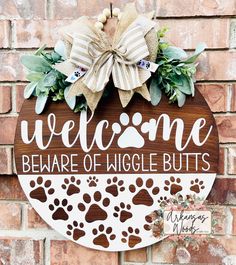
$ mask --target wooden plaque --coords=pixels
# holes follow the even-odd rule
[[[214,119],[208,105],[197,90],[194,98],[189,97],[184,107],[179,108],[174,104],[170,105],[164,97],[159,106],[154,107],[139,96],[135,96],[127,108],[123,109],[115,92],[101,101],[93,116],[89,111],[76,114],[71,111],[65,103],[51,103],[41,116],[34,113],[35,100],[31,99],[24,102],[18,121],[15,142],[15,153],[16,165],[20,183],[27,197],[34,208],[46,222],[56,230],[68,238],[84,246],[101,250],[120,251],[144,247],[152,244],[162,239],[153,237],[148,225],[146,216],[159,208],[160,202],[178,193],[183,195],[194,194],[205,199],[210,191],[216,176],[218,161],[218,135]]]

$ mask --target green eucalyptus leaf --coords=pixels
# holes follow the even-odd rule
[[[48,97],[48,96],[44,94],[40,94],[37,98],[35,107],[35,111],[37,114],[41,114],[43,111],[45,107]]]
[[[57,74],[55,70],[51,70],[45,77],[43,81],[44,86],[49,87],[54,86],[56,83],[57,78]]]
[[[192,97],[196,96],[195,95],[195,89],[194,82],[192,78],[188,78],[189,80],[189,82],[191,90]]]
[[[150,90],[151,102],[153,106],[157,106],[159,103],[161,99],[162,95],[162,93],[158,85],[158,80],[155,78],[153,78],[150,85]]]
[[[27,99],[33,94],[38,82],[32,82],[28,84],[27,85],[24,90],[24,98]]]
[[[178,89],[182,92],[187,95],[191,95],[192,93],[191,87],[190,80],[189,78],[183,75],[175,75],[179,78],[174,79],[175,81],[175,83]]]
[[[67,55],[65,43],[61,40],[59,40],[56,44],[54,49],[57,54],[58,54],[65,60],[67,59]]]
[[[68,86],[64,91],[64,97],[66,102],[71,109],[74,110],[74,109],[76,105],[76,96],[68,97],[68,94],[71,86]]]
[[[47,87],[44,86],[44,82],[43,79],[39,81],[36,88],[36,95],[38,96],[42,93],[46,92],[48,90]]]
[[[187,58],[187,54],[183,49],[173,46],[169,46],[169,47],[163,50],[163,52],[164,56],[165,56],[171,59],[179,60]]]
[[[180,91],[177,91],[176,96],[177,96],[178,106],[181,107],[185,104],[186,96],[185,94]]]
[[[60,61],[61,56],[56,52],[52,52],[51,57],[52,55],[53,62],[56,63],[59,59]]]
[[[51,70],[51,65],[43,58],[39,56],[33,55],[25,55],[21,56],[20,60],[23,65],[30,70],[36,72],[47,72]]]
[[[32,82],[42,80],[40,79],[44,78],[45,75],[43,73],[37,72],[33,72],[26,75],[27,80],[31,81]]]
[[[205,43],[202,43],[198,44],[198,45],[193,55],[183,62],[187,63],[185,64],[190,64],[195,62],[198,57],[206,48],[207,47]]]

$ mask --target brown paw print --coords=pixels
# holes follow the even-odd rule
[[[199,179],[196,179],[191,181],[191,185],[190,190],[195,192],[196,193],[201,193],[199,192],[205,188],[204,184],[203,186],[204,182],[203,181],[199,181]]]
[[[68,230],[66,233],[68,236],[72,236],[75,241],[76,241],[82,237],[85,236],[85,233],[83,229],[84,229],[84,224],[81,222],[79,225],[77,221],[74,221],[73,224],[70,224],[67,226]]]
[[[123,180],[118,181],[118,179],[119,178],[115,177],[112,179],[108,179],[107,181],[108,187],[107,185],[106,192],[108,192],[109,193],[115,197],[117,197],[119,193],[119,191],[121,192],[125,190],[125,187],[123,186],[124,182]]]
[[[132,200],[135,205],[144,205],[149,206],[153,205],[154,202],[150,194],[157,195],[159,192],[159,188],[157,187],[153,187],[153,181],[152,179],[148,179],[145,184],[145,188],[144,185],[143,180],[140,178],[139,177],[136,181],[136,185],[133,185],[133,184],[129,186],[129,189],[131,193],[136,193],[133,198]]]
[[[152,229],[152,225],[153,219],[151,214],[146,216],[145,217],[145,221],[148,223],[144,225],[144,229],[147,231],[150,231]]]
[[[98,179],[94,176],[92,177],[91,175],[87,180],[88,186],[91,187],[96,187],[98,182]]]
[[[29,194],[31,198],[38,200],[41,202],[46,202],[47,200],[47,194],[52,194],[56,191],[52,188],[50,188],[52,183],[51,182],[50,180],[47,180],[44,182],[42,177],[38,177],[36,181],[32,180],[30,183],[30,187],[34,189]]]
[[[165,183],[166,186],[164,188],[165,191],[170,191],[170,194],[173,195],[174,195],[182,190],[182,186],[180,184],[181,181],[180,178],[176,178],[176,179],[172,176],[171,178],[170,176],[170,181],[166,180]]]
[[[132,213],[130,212],[131,206],[130,204],[125,205],[122,201],[119,206],[116,206],[114,207],[115,213],[113,213],[114,218],[115,217],[119,217],[120,221],[120,222],[124,223],[127,220],[133,217]]]
[[[122,232],[123,238],[120,240],[124,243],[128,243],[128,246],[131,248],[135,247],[138,244],[143,240],[138,236],[140,231],[139,230],[138,228],[134,229],[131,227],[129,227],[127,231],[124,231]]]
[[[64,179],[64,183],[61,187],[65,190],[66,190],[67,195],[70,196],[74,194],[76,194],[80,192],[80,190],[78,186],[80,185],[81,181],[78,179],[77,181],[73,175],[70,179],[66,178]]]
[[[108,248],[110,244],[110,241],[115,239],[117,237],[113,234],[112,233],[112,227],[105,228],[104,225],[101,225],[97,228],[99,229],[93,229],[92,233],[96,236],[93,241],[94,244],[97,245],[101,246],[105,248]]]
[[[61,202],[59,199],[55,199],[54,202],[54,204],[50,204],[49,207],[49,208],[52,212],[53,210],[52,219],[57,220],[68,220],[69,217],[67,212],[70,212],[73,208],[73,206],[69,205],[67,199],[63,199]]]
[[[110,204],[110,200],[107,198],[102,199],[102,196],[100,192],[98,191],[97,191],[94,193],[93,200],[88,193],[83,196],[84,203],[80,203],[78,204],[78,208],[80,211],[84,211],[86,210],[87,212],[85,216],[85,220],[89,223],[91,223],[98,220],[106,220],[107,218],[107,214],[105,210],[103,209],[106,207]],[[87,204],[88,206],[85,205]],[[88,211],[87,209],[88,207]]]

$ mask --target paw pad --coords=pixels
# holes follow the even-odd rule
[[[31,198],[38,200],[41,202],[46,202],[47,200],[47,194],[51,195],[56,191],[52,188],[50,188],[52,183],[50,182],[52,181],[48,180],[44,181],[42,177],[38,177],[36,181],[32,180],[30,183],[30,187],[34,189],[29,194]]]
[[[151,179],[146,180],[145,185],[147,187],[144,187],[144,183],[142,179],[143,178],[137,178],[136,183],[136,185],[133,185],[133,184],[129,186],[129,189],[131,193],[135,193],[135,194],[132,200],[135,205],[144,205],[149,206],[153,205],[154,202],[153,199],[150,194],[155,195],[157,195],[159,192],[159,188],[157,187],[153,187],[154,185],[153,180]]]

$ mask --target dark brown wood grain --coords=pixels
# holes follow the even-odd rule
[[[112,92],[109,97],[105,98],[101,101],[89,126],[88,131],[88,142],[92,141],[96,126],[99,121],[104,119],[108,120],[110,125],[115,122],[119,122],[119,117],[122,112],[127,113],[131,118],[134,113],[139,112],[143,115],[143,122],[147,121],[151,118],[156,118],[163,113],[167,113],[171,119],[180,118],[184,120],[185,128],[184,142],[185,142],[195,120],[201,117],[206,119],[207,123],[206,127],[201,130],[202,136],[206,135],[209,126],[213,126],[212,132],[206,143],[202,147],[198,147],[191,142],[183,153],[209,153],[210,170],[207,173],[217,173],[219,147],[218,146],[218,136],[214,118],[206,102],[197,90],[194,98],[189,96],[183,108],[178,108],[176,104],[169,104],[166,98],[163,98],[160,104],[156,107],[153,106],[138,95],[135,95],[129,105],[124,110],[119,100],[116,88],[112,87]],[[15,140],[15,151],[16,165],[18,174],[22,174],[21,159],[22,155],[40,154],[45,157],[46,155],[77,154],[81,159],[85,154],[81,148],[79,142],[72,148],[65,148],[62,143],[60,137],[54,137],[52,142],[47,150],[39,150],[35,143],[28,145],[22,143],[20,132],[20,124],[22,120],[26,120],[30,123],[29,134],[33,135],[35,120],[40,119],[46,123],[47,118],[49,113],[54,113],[57,118],[57,131],[60,131],[64,123],[68,120],[74,120],[78,126],[71,131],[71,137],[74,138],[78,131],[79,127],[80,114],[76,114],[71,111],[65,103],[49,103],[43,114],[37,115],[34,110],[35,103],[35,99],[31,99],[25,101],[19,116]],[[158,136],[156,141],[152,142],[147,139],[147,135],[141,133],[145,140],[145,145],[142,149],[132,148],[126,148],[122,149],[117,146],[117,135],[108,151],[101,151],[95,146],[89,154],[101,153],[101,158],[99,161],[102,165],[95,173],[92,169],[89,173],[105,174],[107,173],[104,169],[106,155],[125,154],[133,155],[137,153],[145,155],[144,166],[149,164],[149,153],[158,153],[157,162],[159,170],[155,173],[163,173],[161,156],[163,153],[176,154],[177,159],[176,163],[179,164],[178,157],[181,153],[176,150],[174,143],[175,137],[175,128],[172,132],[170,141],[163,141],[162,136],[162,123],[158,130]],[[184,168],[177,172],[173,169],[167,173],[186,173],[202,172],[201,167],[202,160],[197,171],[194,159],[189,159],[189,171]],[[104,131],[104,141],[108,142],[112,133],[111,126]],[[46,141],[49,137],[49,131],[46,125],[44,131],[44,140]],[[123,170],[118,173],[152,173],[150,172],[143,172],[141,169],[137,172],[130,171],[126,172]],[[87,174],[80,163],[79,174]],[[53,174],[59,174],[64,173],[54,170]],[[42,175],[47,172],[41,172]],[[31,171],[26,174],[31,174]]]

